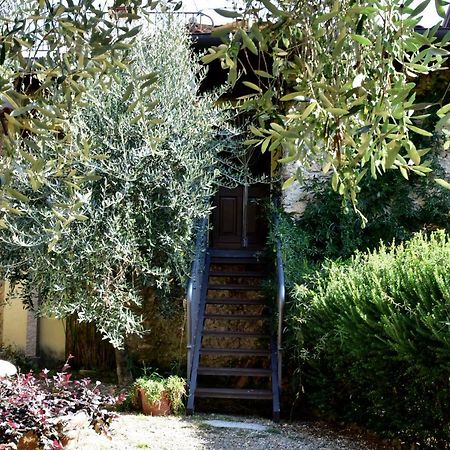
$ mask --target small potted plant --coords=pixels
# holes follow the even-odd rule
[[[184,408],[183,399],[185,394],[186,384],[184,379],[180,377],[172,375],[167,378],[161,376],[156,372],[148,376],[144,376],[136,380],[131,391],[131,401],[134,406],[142,410],[143,414],[157,416],[172,414],[179,414],[183,412]]]

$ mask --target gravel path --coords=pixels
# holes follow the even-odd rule
[[[337,433],[322,425],[298,422],[291,424],[281,423],[277,424],[269,420],[258,418],[247,418],[209,414],[199,415],[191,417],[153,417],[134,414],[121,414],[112,424],[109,437],[97,435],[93,430],[85,430],[81,432],[78,438],[69,445],[72,450],[131,450],[140,449],[175,450],[207,449],[228,450],[248,449],[255,450],[289,450],[293,449],[312,450],[378,450],[383,447],[367,441],[356,435],[350,437]],[[263,425],[267,427],[265,431],[259,431],[231,428],[216,428],[204,422],[217,419],[231,421],[235,421]]]

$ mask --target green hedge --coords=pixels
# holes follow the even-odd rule
[[[297,285],[288,310],[288,330],[291,349],[295,350],[297,367],[301,372],[305,397],[311,406],[323,416],[355,421],[391,437],[397,437],[407,442],[420,442],[432,448],[447,448],[450,436],[450,238],[442,231],[429,235],[417,234],[408,242],[397,246],[385,247],[368,254],[358,254],[347,262],[328,262],[302,285]]]

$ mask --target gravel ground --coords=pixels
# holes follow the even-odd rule
[[[265,419],[208,414],[196,415],[192,417],[155,417],[133,414],[121,414],[113,423],[110,430],[110,437],[97,435],[93,430],[82,430],[77,439],[71,442],[70,448],[74,450],[129,450],[134,449],[181,450],[202,449],[233,450],[241,449],[264,450],[276,449],[281,450],[301,449],[306,450],[378,450],[383,447],[366,440],[357,434],[349,435],[340,434],[321,424],[298,422],[290,424],[284,423],[276,423]],[[246,422],[263,425],[268,428],[264,431],[258,431],[230,428],[219,428],[206,424],[205,420],[219,420]]]

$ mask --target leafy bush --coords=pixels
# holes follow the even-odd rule
[[[304,283],[296,287],[288,319],[291,351],[296,352],[298,368],[301,372],[307,400],[320,414],[359,422],[387,435],[399,437],[410,442],[420,442],[432,448],[448,448],[450,440],[450,387],[449,383],[450,349],[449,341],[450,331],[450,238],[443,230],[427,235],[418,233],[409,242],[387,247],[383,245],[373,253],[358,253],[348,262],[328,262]]]
[[[102,394],[99,389],[99,382],[93,387],[89,379],[72,381],[70,373],[62,372],[52,377],[48,377],[48,371],[43,370],[40,376],[36,376],[31,372],[27,374],[20,374],[15,377],[0,379],[0,447],[14,448],[23,437],[32,435],[36,440],[36,447],[47,449],[62,449],[67,439],[65,425],[75,414],[83,412],[87,415],[89,423],[97,432],[106,432],[115,414],[105,409],[115,404],[118,400],[110,395]]]

